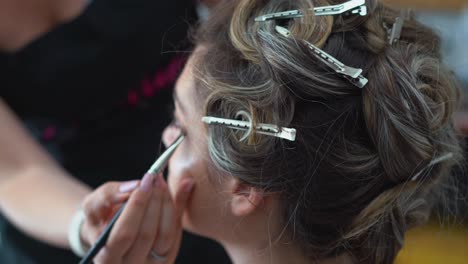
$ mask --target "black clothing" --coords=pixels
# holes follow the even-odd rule
[[[107,181],[114,180],[118,181],[139,178],[155,159],[161,148],[160,144],[161,132],[170,120],[169,107],[172,103],[172,87],[183,59],[172,51],[188,48],[179,44],[186,38],[189,22],[195,19],[193,3],[188,0],[157,1],[152,0],[94,0],[80,16],[68,23],[60,25],[14,54],[0,53],[0,95],[23,120],[37,138],[60,162],[71,174],[91,186],[96,187]],[[52,248],[23,235],[0,215],[0,263],[76,263],[78,259],[67,251]],[[184,241],[178,263],[195,263],[212,259],[214,263],[227,263],[227,258],[216,244],[188,236],[189,244]],[[210,255],[200,256],[204,252]]]

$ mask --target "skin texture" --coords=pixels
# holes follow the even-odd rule
[[[0,99],[0,152],[0,209],[2,214],[21,230],[36,238],[60,247],[68,247],[67,235],[69,222],[83,198],[91,192],[90,188],[77,181],[61,168],[31,137],[14,114],[10,111],[5,103]]]
[[[186,211],[184,219],[184,225],[187,229],[206,236],[211,236],[223,228],[217,220],[223,213],[229,200],[227,193],[227,183],[221,178],[214,180],[209,179],[207,152],[206,131],[201,120],[201,112],[191,99],[197,97],[193,84],[193,77],[191,73],[191,64],[190,62],[183,72],[177,83],[174,95],[175,101],[175,122],[164,131],[163,140],[167,146],[178,134],[178,129],[182,129],[186,134],[186,138],[176,151],[170,161],[169,166],[169,174],[168,181],[171,192],[174,193],[175,186],[186,177],[191,177],[195,179],[197,188],[194,192],[189,206]],[[207,219],[207,215],[214,216]]]
[[[87,218],[82,229],[82,235],[84,242],[89,244],[94,243],[102,230],[115,212],[121,205],[123,201],[128,200],[125,208],[114,227],[105,246],[94,259],[94,263],[173,263],[177,254],[180,244],[182,232],[181,220],[183,210],[191,193],[193,181],[187,178],[178,185],[174,197],[170,195],[167,185],[161,175],[155,175],[147,174],[133,190],[129,189],[124,192],[119,190],[123,183],[111,182],[103,185],[85,199],[83,206]],[[165,257],[162,261],[155,261],[149,257],[151,250]]]
[[[129,199],[130,203],[119,223],[114,230],[110,242],[97,259],[98,263],[129,263],[148,262],[146,256],[151,248],[160,254],[168,254],[167,259],[163,263],[172,263],[178,249],[183,212],[183,225],[187,230],[215,239],[224,245],[236,263],[285,263],[290,262],[297,263],[306,262],[293,244],[285,236],[278,239],[282,224],[274,221],[279,218],[275,197],[266,195],[260,191],[241,184],[227,175],[210,175],[207,157],[204,125],[200,122],[201,114],[193,101],[196,96],[189,63],[177,86],[177,93],[181,103],[177,103],[176,115],[181,126],[189,136],[171,160],[168,185],[154,186],[148,193],[136,188],[123,193],[118,188],[123,184],[115,182],[104,185],[86,198],[83,204],[88,217],[82,230],[82,239],[89,244],[93,243],[106,222],[122,201]],[[67,224],[79,202],[91,190],[72,179],[33,142],[8,110],[6,106],[2,104],[0,136],[3,147],[0,154],[0,208],[5,215],[22,229],[40,239],[66,247]],[[48,22],[39,30],[32,30],[28,36],[16,38],[16,42],[5,45],[7,51],[16,49],[52,25]],[[172,126],[166,132],[164,138],[168,145],[179,132],[180,128]],[[53,204],[47,213],[36,205]],[[17,193],[29,193],[34,199],[24,196],[18,199]],[[193,194],[186,190],[190,185],[196,184]],[[60,21],[55,15],[51,21]],[[182,104],[186,110],[182,114]],[[34,223],[27,219],[35,219]]]
[[[23,127],[21,122],[9,108],[0,98],[0,146],[0,207],[1,213],[19,229],[35,238],[59,247],[68,248],[67,232],[69,223],[84,197],[91,192],[90,188],[72,177],[57,164],[49,155],[29,134]],[[52,0],[37,1],[31,0],[2,0],[0,4],[0,50],[6,52],[13,52],[22,48],[38,37],[60,24],[68,21],[79,15],[86,6],[87,0],[66,0],[62,1]]]
[[[182,229],[182,218],[184,214],[184,224],[190,230],[207,235],[221,232],[221,229],[213,228],[219,224],[218,217],[211,217],[213,212],[219,212],[224,201],[219,196],[213,195],[215,188],[220,188],[209,181],[205,158],[207,154],[202,154],[200,145],[207,144],[199,142],[202,125],[197,128],[185,131],[186,137],[172,157],[169,164],[169,185],[160,176],[149,193],[141,190],[145,179],[133,190],[123,193],[118,190],[124,184],[115,182],[108,183],[99,188],[86,198],[83,204],[84,211],[87,217],[82,228],[82,237],[85,243],[89,245],[94,244],[100,233],[122,202],[129,198],[127,205],[112,231],[106,245],[95,259],[95,263],[173,263],[179,249]],[[165,129],[164,138],[164,143],[169,146],[181,132],[181,128],[174,123]],[[187,85],[191,80],[189,74],[183,74],[177,84],[177,90],[184,90],[181,96],[185,101],[191,90]],[[147,257],[152,249],[160,255],[167,256],[165,260],[156,262]],[[196,113],[190,108],[184,109],[184,113]],[[176,102],[176,115],[179,115],[180,105]],[[192,194],[190,186],[195,186]],[[215,232],[206,232],[209,230],[218,230]],[[183,119],[184,123],[190,119]],[[189,114],[187,118],[193,118]],[[212,219],[210,223],[206,221]]]
[[[169,165],[168,187],[161,179],[164,187],[154,187],[151,194],[141,193],[141,186],[131,192],[129,202],[123,214],[119,219],[104,250],[96,257],[96,263],[172,263],[179,248],[181,227],[191,232],[216,240],[224,246],[234,263],[310,263],[309,259],[305,258],[299,248],[283,230],[277,198],[274,194],[266,194],[259,190],[241,183],[237,179],[227,175],[219,175],[210,165],[207,154],[206,137],[206,129],[201,121],[201,113],[195,101],[197,97],[192,74],[192,58],[184,70],[177,84],[175,92],[175,121],[166,130],[163,136],[163,140],[167,146],[182,132],[187,136],[171,158]],[[122,194],[118,192],[118,184],[111,183],[97,190],[85,200],[84,206],[87,217],[84,229],[86,234],[89,223],[107,222],[115,209]],[[161,210],[156,214],[150,213],[161,201],[173,200],[172,207],[170,202],[166,204],[175,211],[175,217],[170,215],[170,211]],[[150,247],[160,254],[169,254],[165,261],[155,262],[147,259]],[[345,258],[324,261],[320,263],[347,263]],[[137,228],[135,223],[143,223],[153,221],[147,228]],[[183,191],[189,183],[195,185],[191,194]],[[97,233],[93,237],[83,236],[90,243],[94,243]],[[163,242],[159,237],[161,233],[169,234]],[[154,240],[147,237],[155,234],[153,229],[157,229]],[[169,219],[166,223],[163,219]]]
[[[0,212],[19,229],[39,240],[60,247],[69,248],[67,236],[69,223],[77,209],[83,205],[83,199],[93,191],[89,187],[73,178],[54,161],[49,155],[31,136],[23,127],[20,121],[4,102],[0,98],[0,146]],[[35,39],[58,25],[71,20],[80,14],[87,5],[88,0],[47,0],[41,1],[21,0],[6,0],[0,2],[0,50],[7,52],[13,52],[22,48]],[[115,197],[105,196],[107,192],[118,190],[122,183],[112,182],[104,185],[95,192],[105,195],[96,199],[112,199],[111,203],[118,203],[129,198],[129,193],[119,194]],[[82,238],[95,237],[102,229],[102,223],[95,224],[85,224],[86,228],[82,231]],[[164,225],[169,225],[167,220]],[[170,212],[166,207],[165,211]],[[112,210],[106,213],[111,214]]]

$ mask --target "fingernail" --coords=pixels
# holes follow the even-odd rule
[[[185,187],[184,185],[183,191],[188,193],[189,192],[191,191],[194,185],[194,181],[190,179],[190,180],[187,181]]]
[[[147,192],[151,191],[151,190],[153,183],[154,178],[154,174],[148,173],[146,173],[143,178],[141,184],[140,189],[145,192]]]
[[[154,184],[155,187],[160,187],[162,183],[162,179],[163,180],[161,175],[160,175],[156,176],[156,178]]]
[[[120,185],[119,190],[122,193],[126,193],[135,190],[137,188],[139,181],[137,180],[132,180],[134,181],[129,181],[125,182]]]

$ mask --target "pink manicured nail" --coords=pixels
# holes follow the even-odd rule
[[[142,191],[147,192],[151,191],[153,183],[154,178],[154,174],[148,173],[146,173],[143,178],[141,183],[140,188]]]
[[[121,193],[125,193],[130,192],[136,189],[139,183],[139,181],[138,180],[135,180],[131,181],[125,182],[120,185],[119,190]]]
[[[187,193],[191,191],[194,185],[194,181],[192,180],[188,180],[186,183],[186,184],[183,189],[184,192],[188,192]]]
[[[156,178],[154,184],[155,187],[159,187],[163,184],[162,183],[163,180],[161,175],[160,175],[156,176]]]

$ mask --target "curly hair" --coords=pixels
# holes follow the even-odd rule
[[[211,160],[217,170],[268,192],[279,194],[285,228],[307,255],[314,259],[331,257],[347,252],[358,263],[392,263],[403,244],[405,232],[411,227],[424,223],[428,218],[433,201],[440,193],[440,185],[450,177],[451,169],[461,157],[460,141],[456,136],[451,118],[459,100],[459,89],[453,75],[441,62],[439,37],[428,28],[411,19],[405,21],[400,40],[390,46],[385,25],[392,25],[399,13],[374,0],[367,0],[368,16],[317,16],[307,11],[302,19],[276,20],[259,23],[254,20],[259,15],[293,9],[305,10],[315,6],[338,4],[339,1],[311,0],[241,0],[226,2],[213,12],[212,16],[196,32],[196,44],[205,47],[194,64],[197,89],[202,93],[206,114],[233,119],[241,111],[248,112],[253,123],[269,123],[298,129],[296,141],[291,142],[251,132],[247,140],[240,141],[242,134],[221,126],[208,126],[208,145]],[[306,40],[349,66],[361,68],[369,83],[361,90],[323,64],[304,43],[297,40]],[[286,26],[292,33],[293,38],[285,38],[275,32],[275,25]],[[453,158],[435,162],[440,157],[449,154]]]

